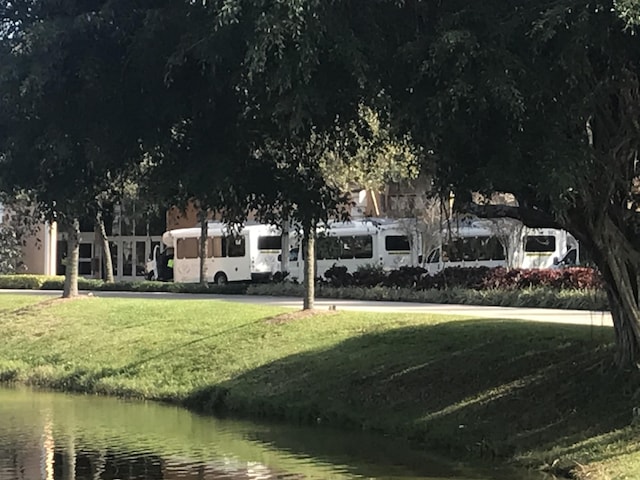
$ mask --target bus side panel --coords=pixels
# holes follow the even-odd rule
[[[174,258],[174,277],[173,281],[177,283],[199,283],[199,267],[200,263],[199,258],[191,259],[182,259]]]

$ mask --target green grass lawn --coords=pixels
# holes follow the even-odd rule
[[[65,390],[141,397],[179,402],[201,410],[260,416],[386,432],[406,437],[438,451],[459,455],[499,457],[534,466],[548,465],[592,474],[591,478],[634,478],[640,461],[638,431],[633,422],[632,407],[640,405],[637,374],[612,369],[612,329],[504,320],[485,320],[426,315],[337,312],[281,318],[282,309],[209,300],[150,300],[87,298],[65,301],[0,294],[0,379]]]

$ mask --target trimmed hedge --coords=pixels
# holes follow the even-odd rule
[[[64,277],[60,276],[49,276],[25,274],[17,274],[13,275],[0,275],[0,288],[5,289],[30,289],[32,290],[43,289],[44,285],[50,282],[64,282]]]
[[[87,279],[80,277],[78,281],[78,290],[95,291],[115,291],[148,292],[195,293],[228,294],[245,294],[249,285],[245,284],[210,285],[204,286],[198,284],[186,284],[152,281],[106,283],[99,279]],[[64,276],[14,275],[0,275],[0,289],[60,290],[64,288]]]

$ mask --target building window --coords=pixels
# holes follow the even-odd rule
[[[123,273],[122,271],[123,276],[133,276],[133,242],[129,241],[122,242],[123,252],[122,250],[123,262]]]
[[[146,264],[146,242],[142,241],[136,241],[136,261],[135,276],[145,276]]]

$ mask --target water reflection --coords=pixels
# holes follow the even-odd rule
[[[98,397],[78,396],[34,392],[27,390],[0,389],[0,480],[154,480],[195,479],[202,480],[225,479],[348,479],[361,478],[408,479],[456,479],[525,478],[522,473],[495,471],[478,473],[408,450],[406,446],[388,442],[376,436],[366,436],[315,429],[306,429],[223,420],[191,414],[183,409],[151,403],[138,403]]]

